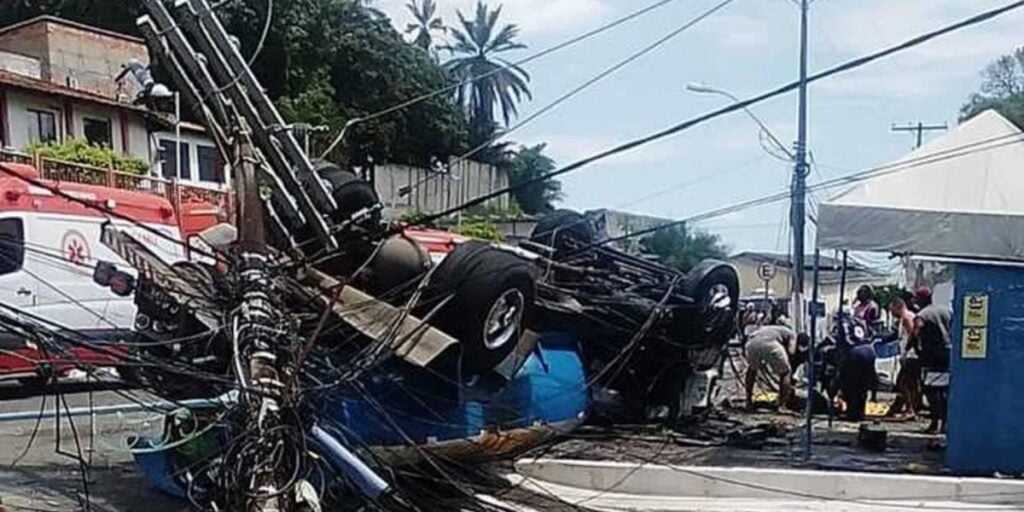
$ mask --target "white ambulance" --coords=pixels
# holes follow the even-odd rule
[[[0,378],[38,382],[47,375],[67,373],[78,360],[100,365],[115,364],[126,348],[120,341],[134,324],[135,308],[131,295],[120,296],[92,281],[97,261],[116,263],[118,269],[131,272],[130,267],[100,242],[102,225],[108,221],[127,229],[168,262],[180,261],[184,256],[179,225],[170,202],[158,195],[85,184],[41,180],[37,169],[23,164],[0,163],[0,308],[3,315],[20,315],[50,324],[56,329],[69,329],[105,341],[104,350],[97,350],[71,344],[58,352],[43,350],[30,340],[0,328]],[[74,198],[99,204],[130,220],[120,219],[61,196],[55,190]],[[136,222],[150,229],[139,227]]]

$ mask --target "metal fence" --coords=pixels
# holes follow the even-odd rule
[[[459,161],[443,172],[410,166],[389,164],[377,166],[374,172],[374,185],[390,216],[397,217],[411,212],[433,213],[445,210],[487,193],[507,187],[509,183],[507,173],[490,165],[471,161]],[[512,202],[507,193],[482,205],[481,209],[507,210]]]
[[[10,162],[30,165],[39,171],[40,177],[47,180],[105,186],[130,191],[154,194],[166,198],[180,216],[180,206],[185,203],[207,203],[219,209],[225,218],[229,218],[233,212],[230,192],[182,183],[157,176],[137,174],[118,170],[111,167],[101,167],[49,158],[0,148],[0,162]]]

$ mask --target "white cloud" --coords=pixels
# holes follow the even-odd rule
[[[1020,45],[1019,25],[1022,19],[1021,13],[1008,13],[999,18],[945,35],[862,68],[822,82],[814,86],[818,90],[857,97],[888,98],[913,98],[930,97],[951,87],[962,87],[979,80],[978,74],[988,62]],[[864,0],[851,4],[822,4],[817,17],[819,25],[814,34],[819,43],[830,47],[844,58],[867,54],[899,43],[1003,4],[1002,0],[923,2],[916,0]]]
[[[547,147],[546,152],[562,166],[594,155],[622,143],[625,139],[612,139],[608,137],[600,137],[569,134],[549,134],[544,137]],[[683,153],[679,145],[668,140],[619,154],[601,162],[627,165],[660,163],[681,157]]]
[[[602,160],[601,164],[630,165],[640,165],[663,164],[667,162],[685,162],[698,153],[710,151],[725,154],[731,154],[752,151],[756,154],[757,132],[756,127],[744,119],[731,122],[725,120],[712,131],[693,136],[682,135],[668,137]],[[591,136],[561,133],[544,134],[542,142],[547,143],[546,151],[561,166],[592,156],[629,141],[634,137]]]
[[[718,52],[722,49],[743,51],[758,50],[763,50],[766,44],[772,41],[773,35],[778,33],[778,28],[772,26],[772,20],[759,19],[752,16],[733,14],[721,14],[705,21],[697,29],[701,35],[714,39],[719,47]]]
[[[862,0],[851,5],[828,11],[823,16],[823,33],[838,49],[854,54],[868,53],[906,40],[911,37],[931,31],[981,12],[1004,4],[1003,0],[977,0],[970,2],[922,2],[918,0]],[[1000,18],[942,36],[909,51],[922,58],[941,59],[966,59],[1002,54],[1020,44],[1019,30],[1020,14],[1009,13]]]
[[[610,15],[614,11],[607,0],[491,0],[484,2],[493,7],[502,6],[502,15],[505,23],[517,23],[524,35],[543,35],[560,34],[595,25]],[[441,9],[441,15],[447,26],[455,26],[458,22],[456,10],[460,11],[468,18],[472,18],[477,0],[443,0],[439,2]],[[411,20],[411,16],[405,6],[410,0],[377,0],[374,5],[389,15],[396,27],[403,28]]]

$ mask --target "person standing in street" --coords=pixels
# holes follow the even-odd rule
[[[919,356],[923,380],[924,391],[928,401],[930,412],[930,423],[926,431],[932,433],[944,431],[947,408],[951,343],[950,335],[952,315],[951,309],[933,303],[931,289],[923,286],[915,293],[915,299],[921,309],[916,316],[914,334],[919,343]]]
[[[760,328],[752,333],[745,348],[745,352],[748,365],[745,378],[745,389],[748,409],[753,409],[753,392],[758,375],[764,368],[773,376],[779,380],[779,391],[777,405],[780,409],[786,405],[792,393],[792,385],[791,381],[792,371],[790,359],[796,352],[797,345],[800,341],[798,337],[806,337],[805,333],[799,336],[790,328],[777,325],[769,325]]]
[[[916,315],[912,312],[903,298],[897,297],[891,301],[889,308],[891,313],[898,323],[898,333],[900,348],[900,366],[896,381],[897,397],[889,409],[887,416],[893,416],[907,410],[907,418],[912,420],[916,418],[918,408],[920,404],[920,382],[921,376],[920,363],[914,335]]]
[[[853,311],[853,315],[855,319],[860,321],[868,331],[869,335],[877,332],[881,322],[881,315],[879,306],[875,298],[873,288],[869,285],[862,285],[857,291]]]

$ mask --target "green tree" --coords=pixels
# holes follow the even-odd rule
[[[528,147],[522,146],[512,154],[508,167],[509,183],[514,186],[537,178],[556,169],[554,160],[544,154],[546,143]],[[563,198],[561,183],[553,179],[546,179],[523,187],[515,191],[514,196],[518,205],[523,212],[529,214],[535,214],[547,212],[554,209],[553,204]]]
[[[658,257],[663,264],[685,272],[691,269],[704,259],[713,258],[721,259],[726,257],[728,251],[718,235],[698,230],[690,230],[684,224],[660,230],[641,240],[640,244],[644,251]]]
[[[407,43],[383,14],[354,0],[292,0],[288,2],[275,2],[274,24],[260,57],[254,64],[255,71],[273,99],[279,103],[288,121],[327,124],[335,130],[331,133],[314,139],[314,146],[322,148],[347,121],[366,116],[451,84],[447,72],[426,53]],[[330,158],[342,164],[361,164],[371,157],[376,161],[426,166],[432,157],[444,159],[467,148],[466,118],[460,107],[444,96],[437,96],[394,113],[352,125],[344,141]],[[223,13],[230,32],[240,35],[243,49],[255,48],[259,35],[251,26],[254,19],[263,20],[263,0],[244,0]]]
[[[95,167],[113,169],[118,171],[141,175],[146,173],[149,169],[149,163],[144,160],[118,152],[108,147],[91,144],[84,139],[70,139],[62,142],[38,143],[31,143],[23,150],[27,153],[50,159],[83,164]]]
[[[447,29],[444,25],[443,21],[440,17],[436,17],[437,4],[432,0],[423,0],[419,2],[412,0],[406,6],[415,19],[415,23],[408,24],[405,30],[406,34],[416,33],[413,44],[429,52],[432,48],[435,32],[446,33]]]
[[[314,147],[321,147],[349,120],[362,117],[452,84],[447,71],[426,53],[406,42],[384,14],[356,0],[290,0],[275,2],[271,28],[252,68],[271,98],[281,106],[287,121],[330,125],[335,132],[314,140]],[[378,161],[425,166],[433,155],[444,159],[469,148],[466,115],[450,97],[438,96],[390,115],[354,125],[332,158],[340,163],[361,164],[371,157]],[[0,0],[0,26],[47,13],[115,31],[136,35],[135,18],[141,13],[140,2],[117,0]],[[239,37],[243,54],[250,56],[258,45],[263,21],[266,17],[267,0],[235,0],[224,4],[217,11],[229,32]],[[167,80],[157,69],[158,79]]]
[[[501,233],[495,224],[485,221],[473,221],[455,226],[451,229],[454,233],[473,238],[497,242],[501,242],[503,238]]]
[[[1020,127],[1024,129],[1024,47],[1015,50],[1012,54],[1002,56],[987,66],[981,73],[983,79],[979,93],[972,94],[967,103],[961,107],[960,120],[966,120],[988,109],[994,109]]]
[[[444,64],[455,79],[461,81],[456,93],[457,103],[465,107],[474,130],[489,129],[496,120],[495,115],[495,105],[501,108],[501,118],[506,126],[517,113],[517,103],[524,98],[532,98],[527,84],[530,80],[529,74],[520,67],[495,55],[527,47],[516,41],[520,31],[516,25],[508,23],[497,29],[501,7],[491,10],[483,1],[478,1],[474,18],[469,20],[458,10],[458,15],[462,30],[452,29],[453,44],[446,47],[455,56]],[[483,78],[470,80],[479,76]]]
[[[140,12],[139,2],[118,0],[0,0],[0,27],[43,15],[52,15],[124,33],[136,34],[135,21]]]

